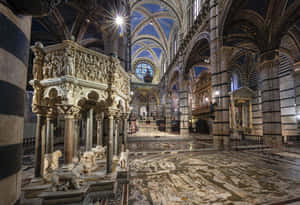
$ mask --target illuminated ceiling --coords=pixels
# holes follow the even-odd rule
[[[176,28],[181,27],[182,18],[182,10],[184,1],[180,0],[135,0],[130,0],[131,10],[131,28],[132,50],[132,61],[133,63],[141,59],[147,59],[151,61],[156,65],[160,65],[162,56],[168,56],[169,48],[171,41],[171,34]]]

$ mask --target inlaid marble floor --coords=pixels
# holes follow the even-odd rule
[[[268,204],[289,199],[300,197],[300,158],[270,158],[260,153],[254,152],[223,152],[207,154],[199,153],[190,153],[185,153],[164,155],[160,154],[154,155],[131,157],[131,173],[129,199],[129,205],[213,205],[239,205]]]

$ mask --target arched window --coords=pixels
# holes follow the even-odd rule
[[[174,38],[174,46],[173,44],[174,48],[174,51],[173,56],[175,57],[177,50],[177,33]]]
[[[201,5],[201,0],[194,0],[193,9],[194,7],[193,17],[194,15],[194,21],[196,19],[199,13],[201,8],[200,9]]]
[[[139,63],[136,67],[135,72],[136,70],[136,75],[138,78],[139,79],[143,81],[144,80],[144,76],[145,76],[148,70],[149,70],[151,76],[153,76],[153,69],[151,65],[147,63]]]
[[[231,82],[231,91],[237,90],[239,87],[239,77],[237,73],[233,73],[232,75]]]

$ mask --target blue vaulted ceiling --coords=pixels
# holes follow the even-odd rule
[[[163,3],[163,1],[154,1],[150,3],[148,1],[144,3],[143,0],[139,1],[136,1],[139,5],[135,7],[132,11],[131,16],[131,30],[133,42],[132,50],[133,62],[138,58],[147,58],[152,61],[158,61],[161,59],[162,53],[167,51],[170,39],[170,34],[176,22],[174,16],[171,15],[173,8],[168,7],[169,5]],[[155,62],[153,63],[157,64],[160,62]],[[140,39],[136,42],[135,39]],[[166,52],[164,56],[167,56]]]

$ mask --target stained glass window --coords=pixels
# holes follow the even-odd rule
[[[139,79],[143,81],[144,79],[145,74],[146,75],[148,69],[152,77],[153,75],[153,70],[152,66],[146,63],[141,63],[137,65],[136,68],[136,75]]]

